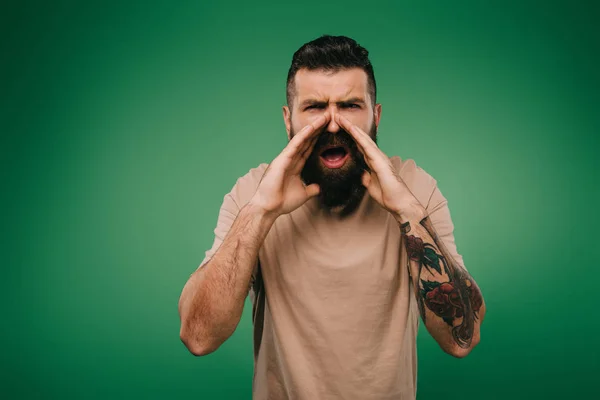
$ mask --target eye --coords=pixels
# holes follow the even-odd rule
[[[357,109],[361,107],[357,104],[355,103],[346,103],[341,106],[344,108]]]
[[[324,107],[323,105],[315,104],[311,105],[309,105],[309,106],[305,108],[305,110],[314,109],[323,109]]]

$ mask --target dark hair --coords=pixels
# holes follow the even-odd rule
[[[286,97],[288,105],[290,105],[295,94],[294,78],[298,70],[304,68],[311,70],[323,70],[336,72],[340,70],[357,67],[362,69],[366,72],[368,79],[368,89],[373,105],[376,101],[376,85],[373,68],[368,56],[368,51],[351,38],[344,36],[338,36],[324,35],[316,39],[301,46],[294,54],[287,78]]]

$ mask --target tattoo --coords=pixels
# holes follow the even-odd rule
[[[408,222],[401,224],[400,229],[401,227],[401,233],[404,234],[408,233],[410,230],[410,223]]]
[[[460,347],[466,348],[470,346],[473,337],[475,321],[479,318],[478,313],[483,303],[481,292],[469,274],[457,263],[452,258],[435,231],[429,218],[425,217],[420,223],[433,239],[434,243],[424,243],[420,237],[406,234],[411,230],[409,221],[401,225],[401,232],[405,235],[406,247],[410,266],[411,260],[418,263],[419,288],[416,289],[419,308],[423,321],[426,322],[425,315],[425,306],[451,327],[453,338]],[[427,278],[438,278],[433,280]]]

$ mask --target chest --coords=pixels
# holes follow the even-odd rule
[[[403,245],[399,227],[396,221],[386,213],[379,213],[365,218],[358,218],[348,221],[327,221],[314,219],[304,216],[288,215],[276,222],[267,236],[259,253],[263,277],[269,297],[292,302],[305,303],[307,298],[312,299],[316,306],[325,306],[336,302],[351,307],[353,303],[360,304],[365,302],[384,303],[395,293],[408,285],[406,266],[402,265],[403,253]]]

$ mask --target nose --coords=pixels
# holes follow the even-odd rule
[[[340,127],[336,121],[336,117],[337,111],[335,107],[330,107],[328,111],[330,116],[330,118],[329,122],[327,126],[327,131],[333,133],[337,133],[340,129]]]

